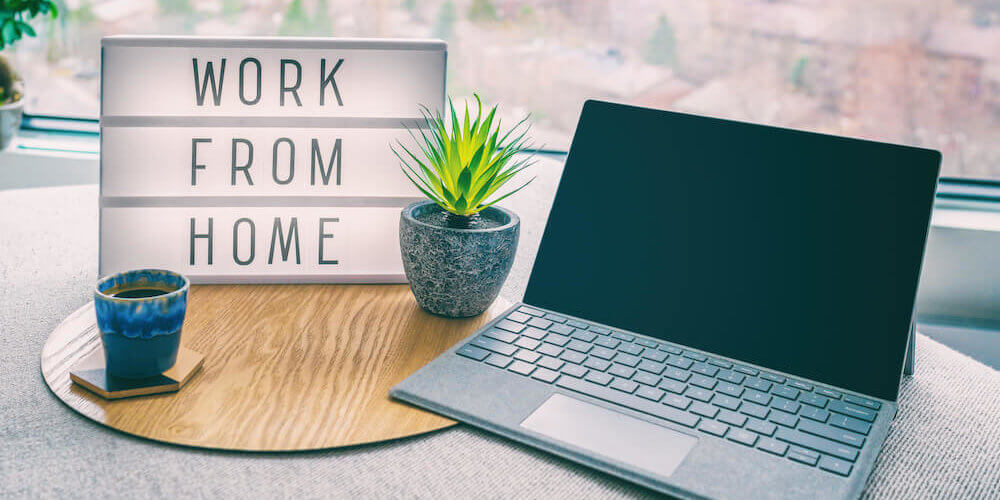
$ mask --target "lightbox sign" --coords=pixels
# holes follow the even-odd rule
[[[419,105],[441,110],[445,91],[446,44],[442,41],[277,38],[129,37],[105,37],[102,42],[100,275],[142,267],[168,268],[186,274],[196,283],[405,282],[398,244],[399,208],[421,197],[419,191],[407,180],[388,144],[410,137],[405,127],[421,127]]]

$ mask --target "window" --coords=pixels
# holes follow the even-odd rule
[[[449,41],[449,92],[459,98],[477,91],[489,100],[501,102],[509,119],[530,112],[535,117],[537,141],[552,149],[568,148],[582,102],[587,98],[600,98],[709,115],[941,149],[945,176],[1000,179],[1000,0],[533,0],[66,0],[61,18],[39,24],[39,37],[19,44],[14,60],[28,81],[28,113],[92,118],[99,113],[99,40],[102,35],[153,33],[212,35],[300,35],[370,37],[440,37]]]

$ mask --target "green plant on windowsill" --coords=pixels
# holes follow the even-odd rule
[[[38,16],[50,15],[54,19],[59,13],[54,0],[0,0],[0,50],[10,47],[25,36],[36,36],[35,29],[27,22]],[[0,151],[8,146],[20,127],[23,114],[24,100],[24,89],[23,82],[8,60],[0,55]]]
[[[498,106],[494,106],[484,118],[482,100],[476,94],[477,112],[475,120],[470,120],[470,111],[467,103],[461,126],[453,101],[449,98],[448,119],[440,113],[433,113],[422,105],[421,112],[426,128],[408,129],[419,148],[419,155],[399,141],[391,148],[400,160],[403,173],[427,197],[447,212],[448,227],[466,228],[474,226],[480,212],[526,187],[534,178],[502,195],[497,195],[498,190],[535,162],[532,155],[519,158],[514,157],[534,147],[526,135],[531,128],[527,116],[506,132],[502,132],[500,119],[496,115]]]

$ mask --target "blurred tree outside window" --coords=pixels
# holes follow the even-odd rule
[[[535,139],[549,148],[568,149],[583,101],[592,98],[938,149],[944,153],[943,175],[1000,180],[1000,0],[643,0],[60,0],[60,18],[33,24],[39,37],[22,40],[13,50],[3,50],[25,79],[27,113],[96,118],[99,109],[100,37],[117,34],[169,34],[227,36],[266,35],[418,38],[437,37],[449,42],[448,92],[461,100],[476,92],[488,100],[500,102],[508,120],[531,113],[536,123]]]

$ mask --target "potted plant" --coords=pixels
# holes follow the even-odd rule
[[[403,173],[429,199],[414,203],[403,209],[400,219],[400,245],[405,272],[418,305],[430,313],[450,317],[468,317],[480,314],[494,301],[511,268],[518,243],[520,221],[517,215],[495,204],[529,185],[532,179],[502,195],[497,192],[520,172],[534,163],[532,156],[517,156],[532,147],[527,136],[530,126],[527,117],[502,134],[496,105],[484,117],[482,102],[476,95],[478,109],[475,120],[471,122],[468,103],[461,126],[453,103],[449,98],[449,118],[422,107],[425,128],[409,131],[419,149],[412,149],[398,141],[392,148],[400,160]]]
[[[25,35],[30,36],[37,34],[27,21],[39,15],[50,15],[54,18],[59,14],[54,0],[0,0],[0,50],[11,46]],[[23,115],[24,99],[24,84],[7,59],[0,55],[0,150],[5,149],[10,143],[20,127]]]

